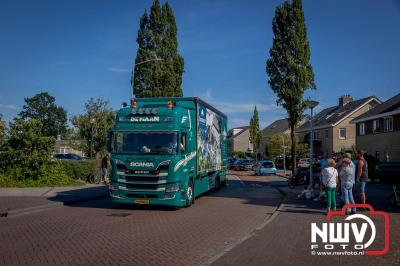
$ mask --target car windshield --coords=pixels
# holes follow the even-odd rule
[[[272,162],[263,162],[262,165],[263,168],[273,168],[274,166]]]
[[[177,146],[178,140],[178,136],[177,132],[139,132],[114,132],[112,139],[111,146],[111,151],[114,153],[124,154],[143,155],[176,155],[178,151]]]

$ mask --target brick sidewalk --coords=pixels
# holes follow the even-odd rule
[[[369,185],[367,188],[369,202],[373,205],[376,210],[383,210],[389,212],[391,229],[390,236],[390,250],[388,254],[384,256],[312,256],[310,253],[310,228],[312,222],[323,222],[326,218],[324,207],[321,203],[312,201],[300,200],[296,199],[296,193],[290,193],[279,210],[279,212],[275,219],[261,230],[254,236],[233,249],[218,260],[212,265],[260,265],[264,264],[273,265],[288,265],[296,263],[296,265],[341,265],[345,264],[364,265],[398,265],[400,258],[400,215],[399,211],[392,208],[390,204],[390,187],[382,185]],[[274,177],[270,181],[268,177],[262,177],[268,182],[276,182]],[[383,239],[378,238],[378,242],[382,243]]]
[[[176,210],[159,207],[138,206],[128,207],[119,207],[106,199],[83,202],[46,211],[41,211],[39,215],[35,213],[28,213],[23,216],[19,216],[0,219],[0,265],[192,265],[198,265],[220,251],[251,233],[270,216],[282,200],[281,194],[270,186],[255,186],[256,183],[248,184],[237,179],[228,181],[228,186],[217,192],[208,193],[198,198],[193,206]]]
[[[103,196],[107,196],[108,192],[107,188],[103,185],[91,185],[90,184],[80,187],[63,187],[25,188],[0,188],[0,215],[4,217],[17,213],[20,213],[35,209],[45,208],[82,201]]]

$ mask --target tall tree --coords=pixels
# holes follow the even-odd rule
[[[302,6],[302,0],[295,0],[291,1],[286,1],[282,5],[277,7],[275,13],[272,24],[273,33],[274,33],[273,45],[269,52],[270,56],[267,62],[266,71],[269,77],[268,83],[277,96],[277,104],[283,106],[287,111],[290,129],[291,141],[291,156],[293,168],[293,172],[296,173],[296,152],[295,129],[301,119],[305,106],[303,98],[304,93],[308,88],[316,89],[313,70],[310,62],[310,46],[307,37],[307,33]]]
[[[41,121],[36,119],[25,119],[17,118],[10,126],[10,130],[9,139],[4,146],[3,151],[0,155],[0,162],[1,168],[13,168],[18,176],[17,177],[25,179],[28,178],[38,179],[42,175],[46,165],[50,162],[51,156],[54,149],[54,137],[50,136],[43,136],[42,133],[43,125]]]
[[[45,136],[51,136],[55,137],[59,134],[62,135],[66,132],[67,124],[67,114],[64,108],[56,105],[54,97],[50,95],[46,92],[42,92],[37,94],[30,98],[25,98],[25,104],[23,107],[23,111],[20,112],[19,116],[23,119],[34,119],[39,120],[42,124],[42,134]]]
[[[252,118],[251,117],[249,128],[250,135],[249,139],[250,141],[253,145],[253,151],[255,152],[256,156],[256,162],[258,158],[258,153],[262,143],[262,140],[263,136],[260,130],[259,125],[259,118],[258,114],[257,107],[255,106]]]
[[[0,112],[0,149],[5,140],[6,134],[6,124],[4,120],[3,121],[3,116]]]
[[[283,146],[288,147],[286,146],[291,146],[291,139],[290,134],[284,133],[280,133],[282,134],[276,134],[272,136],[269,140],[267,145],[268,149],[269,155],[273,157],[279,156],[283,154],[284,148]],[[308,144],[303,144],[299,143],[299,138],[297,134],[295,135],[296,147],[297,147],[296,151],[296,155],[302,157],[308,154]],[[286,150],[285,153],[286,155]]]
[[[80,115],[74,116],[72,119],[72,123],[76,129],[76,133],[79,139],[84,141],[80,143],[80,149],[84,150],[86,154],[90,157],[101,151],[105,150],[107,133],[111,128],[114,122],[115,117],[115,113],[108,106],[108,101],[101,99],[96,99],[90,98],[85,104],[85,113]]]
[[[184,69],[184,62],[183,58],[178,52],[177,29],[175,18],[171,7],[168,2],[161,7],[159,1],[155,0],[148,15],[146,10],[140,20],[140,25],[137,37],[138,49],[131,81],[133,88],[133,92],[136,97],[182,97],[182,77]]]

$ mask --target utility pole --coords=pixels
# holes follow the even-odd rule
[[[310,100],[306,100],[305,103],[308,108],[310,108],[311,112],[310,123],[310,181],[309,186],[312,190],[313,188],[313,146],[314,139],[313,124],[313,110],[319,103],[320,102]]]
[[[286,157],[285,159],[286,155],[285,148],[284,136],[282,134],[283,149],[283,157],[284,173],[285,178],[286,176]]]

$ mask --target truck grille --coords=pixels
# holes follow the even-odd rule
[[[134,189],[151,190],[156,190],[158,188],[158,184],[126,184],[127,189]]]
[[[159,181],[159,177],[157,176],[154,177],[150,176],[126,176],[125,178],[127,182],[157,182]]]
[[[126,196],[130,198],[158,198],[158,195],[154,194],[127,194]]]

